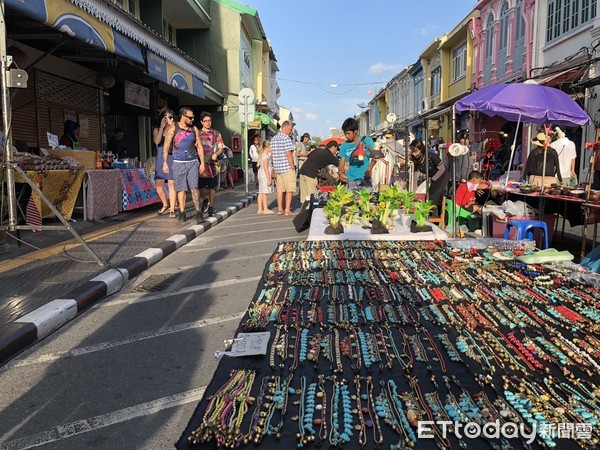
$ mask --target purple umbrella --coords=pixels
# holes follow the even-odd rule
[[[455,105],[455,112],[472,111],[478,111],[489,116],[499,116],[507,120],[517,122],[517,131],[521,121],[526,122],[574,126],[582,126],[591,124],[592,122],[589,116],[569,95],[558,89],[547,86],[539,85],[534,82],[499,84],[487,86],[459,100]],[[512,164],[516,142],[517,133],[515,133],[509,161],[509,171]],[[545,159],[544,161],[544,177],[545,175]],[[507,176],[505,187],[508,181]]]
[[[527,82],[523,83],[498,84],[487,86],[459,100],[455,105],[455,111],[460,112],[468,110],[481,112],[489,116],[499,116],[510,121],[554,124],[570,126],[582,126],[592,124],[589,115],[568,95],[559,89]]]

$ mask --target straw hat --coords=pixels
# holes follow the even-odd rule
[[[546,136],[544,133],[540,133],[533,139],[531,140],[532,144],[542,147],[544,147],[546,140]]]

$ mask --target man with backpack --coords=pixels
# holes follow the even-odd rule
[[[338,170],[340,181],[347,181],[349,188],[354,189],[364,184],[364,179],[370,176],[370,154],[374,147],[374,143],[371,137],[360,136],[359,131],[359,124],[357,120],[353,118],[347,118],[342,125],[342,129],[347,140],[341,145],[339,153],[340,159]]]
[[[200,113],[201,129],[199,135],[200,142],[203,150],[206,167],[205,171],[201,173],[198,186],[200,190],[200,196],[203,200],[202,205],[202,213],[207,212],[210,217],[214,214],[214,204],[218,182],[218,174],[219,166],[218,161],[224,149],[224,143],[220,132],[216,130],[212,129],[212,115],[207,112]],[[205,191],[208,190],[208,197]]]

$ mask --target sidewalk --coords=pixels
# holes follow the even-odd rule
[[[256,194],[245,195],[245,186],[240,185],[234,190],[226,190],[218,192],[215,204],[215,215],[202,224],[197,225],[193,213],[193,206],[189,200],[186,211],[188,219],[185,223],[155,214],[161,205],[153,205],[95,222],[70,222],[71,226],[106,265],[102,267],[94,259],[73,237],[69,231],[46,230],[39,232],[21,231],[21,239],[34,245],[38,250],[24,244],[19,247],[14,239],[8,235],[6,244],[0,247],[0,285],[2,289],[0,305],[0,364],[49,334],[101,299],[117,292],[130,280],[152,265],[253,201]]]

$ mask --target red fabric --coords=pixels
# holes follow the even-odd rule
[[[32,197],[30,198],[27,205],[25,214],[26,216],[26,221],[27,225],[36,226],[42,226],[42,220],[41,215]],[[40,229],[36,231],[42,231]]]
[[[461,181],[456,191],[456,196],[455,203],[461,207],[465,207],[471,203],[475,198],[475,193],[468,190],[467,184],[465,181]]]

